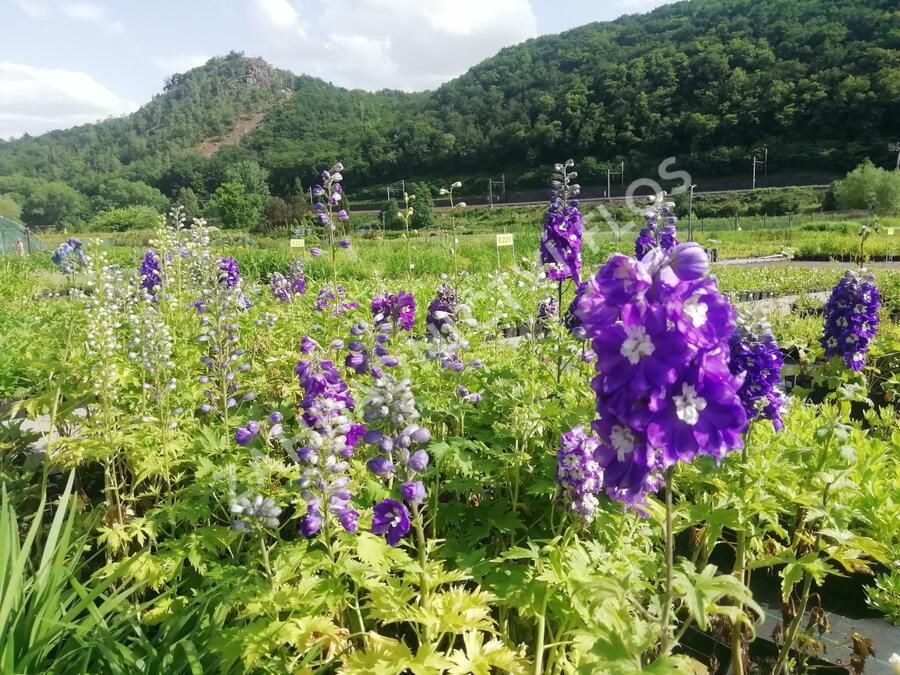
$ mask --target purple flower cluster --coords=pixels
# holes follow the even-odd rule
[[[400,483],[400,497],[417,513],[426,496],[426,489],[418,476],[428,468],[429,456],[425,449],[415,447],[427,444],[431,439],[431,432],[416,423],[419,416],[409,379],[398,380],[389,374],[375,379],[364,405],[364,419],[369,427],[363,441],[378,448],[379,455],[368,460],[367,467],[371,473],[384,479],[396,478]],[[410,529],[410,512],[404,503],[390,498],[375,506],[372,532],[384,535],[391,546],[396,546]],[[382,431],[373,427],[381,425]]]
[[[273,296],[277,299],[283,302],[289,302],[296,296],[305,294],[307,288],[307,284],[304,273],[303,266],[301,261],[296,260],[291,262],[289,269],[287,274],[275,273],[270,277],[270,289]]]
[[[586,433],[582,425],[578,425],[568,432],[562,434],[560,448],[557,454],[557,469],[558,499],[587,522],[592,521],[599,503],[596,495],[603,489],[603,471],[598,460],[600,443],[595,435]]]
[[[766,322],[758,322],[739,314],[736,329],[729,342],[731,372],[735,375],[743,378],[743,383],[738,392],[749,420],[762,417],[770,420],[776,431],[781,430],[784,426],[781,415],[784,408],[784,401],[780,386],[781,369],[783,364],[783,355],[771,331],[771,326]]]
[[[439,287],[435,297],[428,307],[426,321],[426,329],[432,338],[444,338],[452,333],[458,305],[458,297],[455,289],[450,284],[442,283]]]
[[[155,298],[162,284],[162,279],[161,262],[159,254],[152,250],[147,250],[143,259],[139,267],[140,285],[147,293],[151,298]]]
[[[581,254],[584,220],[578,208],[577,197],[580,191],[580,185],[571,182],[577,178],[577,173],[570,171],[574,166],[573,160],[568,160],[563,164],[556,164],[551,179],[551,200],[545,215],[544,228],[540,243],[541,262],[546,266],[547,277],[554,280],[563,281],[570,278],[580,282]]]
[[[282,433],[282,425],[283,417],[280,412],[275,411],[269,414],[268,418],[261,424],[255,420],[251,420],[245,425],[236,429],[234,437],[237,444],[243,447],[249,446],[259,435],[262,430],[266,439],[270,440]]]
[[[339,285],[334,289],[328,287],[322,288],[317,296],[316,305],[316,310],[322,312],[329,310],[331,316],[338,316],[355,309],[359,307],[359,303],[354,301],[346,301],[346,292],[343,286]]]
[[[553,296],[548,296],[540,301],[538,305],[536,319],[536,328],[541,332],[546,332],[550,324],[554,322],[558,316],[559,310],[557,301]]]
[[[865,364],[865,357],[872,339],[877,333],[879,323],[878,310],[880,306],[880,293],[874,282],[874,276],[863,271],[859,273],[848,270],[833,290],[825,308],[825,319],[823,336],[819,339],[825,350],[826,358],[839,356],[843,358],[847,366],[854,371],[860,371]]]
[[[588,284],[576,310],[597,356],[596,375],[593,380],[598,418],[592,425],[601,442],[597,454],[604,471],[604,483],[615,498],[639,501],[643,493],[649,490],[658,472],[680,461],[691,462],[699,453],[719,460],[726,452],[742,446],[741,434],[747,427],[747,417],[738,393],[743,381],[729,370],[728,342],[735,327],[735,312],[709,273],[705,251],[695,244],[681,244],[669,253],[655,247],[642,260],[614,253]]]
[[[303,467],[301,477],[298,483],[308,510],[301,520],[300,533],[311,538],[324,527],[329,513],[334,516],[347,532],[357,531],[359,513],[350,506],[351,497],[348,459],[354,455],[354,449],[365,431],[364,426],[351,422],[349,414],[355,407],[349,389],[330,360],[300,360],[295,370],[305,393],[300,405],[304,412],[302,418],[306,426],[304,446],[297,450],[297,459]],[[304,352],[308,353],[316,350],[304,337]]]
[[[654,248],[658,247],[667,252],[671,252],[679,243],[677,238],[675,226],[679,220],[674,215],[675,202],[663,201],[666,193],[661,193],[650,198],[651,204],[648,210],[644,212],[645,226],[640,229],[639,234],[635,242],[635,254],[637,259],[641,260]]]
[[[56,251],[52,254],[51,258],[54,264],[63,272],[68,274],[74,271],[76,264],[81,265],[87,265],[88,259],[82,248],[82,242],[78,239],[74,237],[70,237],[60,244]]]
[[[342,184],[344,167],[339,161],[329,170],[323,171],[321,175],[321,183],[312,187],[312,195],[318,200],[314,206],[318,222],[324,226],[328,235],[328,240],[332,247],[337,243],[341,248],[349,249],[352,243],[347,239],[343,239],[336,243],[336,235],[339,225],[349,221],[349,213],[341,207],[343,196],[343,188]],[[321,249],[309,249],[312,256],[321,255]]]
[[[395,329],[411,331],[414,325],[416,305],[413,295],[406,291],[402,290],[398,293],[388,293],[375,295],[371,303],[371,309],[375,323],[380,324],[389,321]]]
[[[220,282],[227,288],[231,289],[238,286],[241,278],[239,266],[235,258],[221,258],[219,261],[219,274]]]
[[[361,375],[368,371],[376,379],[382,377],[383,373],[382,368],[392,368],[399,364],[397,357],[391,355],[388,348],[390,340],[388,332],[394,329],[392,323],[381,323],[376,327],[379,331],[371,338],[370,325],[364,321],[359,321],[350,331],[353,338],[347,345],[349,352],[345,359],[345,365]],[[372,339],[372,349],[362,341],[367,337]],[[372,365],[372,352],[377,358],[377,365]]]

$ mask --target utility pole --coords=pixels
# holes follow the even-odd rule
[[[896,163],[895,170],[900,170],[900,142],[895,142],[889,144],[888,148],[890,152],[897,152],[897,158]]]
[[[752,189],[755,191],[756,187],[757,165],[762,165],[764,169],[764,175],[768,175],[767,174],[768,150],[766,146],[764,150],[764,159],[757,159],[758,155],[754,155],[752,161]]]
[[[624,161],[621,161],[618,171],[612,171],[608,166],[607,171],[607,198],[611,200],[612,197],[611,192],[611,175],[618,175],[620,178],[621,185],[624,186]]]
[[[489,178],[489,201],[490,207],[492,210],[494,206],[493,189],[496,185],[501,190],[500,195],[500,200],[505,200],[505,174],[503,174],[500,180]]]

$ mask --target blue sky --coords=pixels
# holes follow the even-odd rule
[[[207,58],[234,50],[264,57],[273,64],[296,72],[313,74],[343,86],[377,89],[385,87],[409,90],[429,89],[457,75],[502,48],[535,36],[560,31],[592,21],[608,20],[623,14],[646,11],[668,0],[365,0],[28,0],[0,0],[0,23],[4,28],[0,49],[0,139],[61,128],[132,111],[161,90],[163,79],[169,74],[202,64]]]

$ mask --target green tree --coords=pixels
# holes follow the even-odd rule
[[[69,225],[82,215],[86,201],[83,195],[64,183],[56,182],[46,182],[36,187],[26,199],[22,207],[22,217],[27,225],[35,227],[56,227]]]
[[[224,228],[233,229],[250,229],[255,228],[259,220],[260,210],[257,199],[253,196],[248,195],[243,185],[239,183],[227,182],[219,186],[214,195],[213,199],[220,222]]]
[[[107,179],[101,183],[96,194],[91,200],[93,208],[97,211],[120,209],[131,206],[147,206],[160,212],[168,206],[168,199],[157,189],[142,182],[129,180],[118,177]]]
[[[385,202],[380,210],[380,218],[385,230],[401,229],[403,226],[403,222],[400,217],[399,212],[399,205],[396,199],[392,198]]]
[[[269,197],[270,193],[268,183],[268,172],[255,161],[249,160],[236,162],[225,169],[225,182],[238,183],[242,185],[247,195],[258,199],[261,205]]]
[[[840,209],[864,209],[884,213],[892,213],[900,210],[900,171],[894,170],[889,171],[875,166],[870,160],[865,160],[844,178],[834,183],[833,188],[836,203]]]
[[[89,223],[89,230],[102,232],[111,231],[152,230],[158,227],[162,216],[156,209],[146,206],[138,205],[104,211],[96,215]]]
[[[21,217],[21,205],[9,195],[0,195],[0,216],[15,220],[19,220]]]
[[[421,183],[416,183],[409,186],[409,195],[415,195],[415,199],[412,203],[413,207],[413,213],[410,224],[411,228],[416,229],[432,228],[434,225],[434,203],[430,189],[427,184]]]
[[[183,207],[185,217],[190,221],[195,218],[201,218],[201,211],[198,198],[193,189],[189,187],[183,187],[178,190],[174,201],[176,205]]]

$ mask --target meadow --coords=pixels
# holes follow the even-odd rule
[[[333,237],[306,237],[303,250],[288,247],[289,234],[268,238],[185,225],[172,217],[156,231],[81,235],[84,261],[71,250],[60,267],[47,252],[0,259],[0,400],[9,420],[0,424],[0,671],[20,673],[594,673],[747,672],[800,673],[829,657],[826,613],[841,610],[835,580],[852,579],[857,604],[888,622],[900,622],[900,437],[897,422],[900,273],[876,269],[881,318],[859,371],[824,353],[822,304],[808,296],[838,285],[844,269],[712,265],[713,280],[691,280],[711,296],[703,317],[728,313],[719,291],[747,312],[746,297],[797,295],[794,311],[770,315],[771,335],[792,370],[789,393],[767,393],[784,404],[737,425],[733,440],[708,453],[694,435],[695,450],[654,465],[637,491],[621,477],[621,464],[638,461],[636,450],[605,450],[603,378],[615,369],[603,337],[615,326],[590,331],[602,307],[574,328],[568,308],[577,290],[572,280],[553,280],[540,262],[542,208],[439,219],[440,230],[409,238],[370,238],[350,232],[346,249]],[[791,251],[809,259],[846,259],[859,248],[859,221],[821,221],[788,228],[704,228],[694,238],[728,258]],[[581,277],[602,280],[609,253],[635,254],[636,230],[584,239]],[[868,644],[863,634],[849,642],[854,669],[887,664],[892,644]],[[703,338],[703,363],[738,351],[729,331]],[[891,218],[864,243],[872,257],[892,253]],[[497,231],[515,234],[513,248],[495,248]],[[584,290],[588,301],[613,306],[606,298]],[[700,420],[718,405],[694,406]]]

